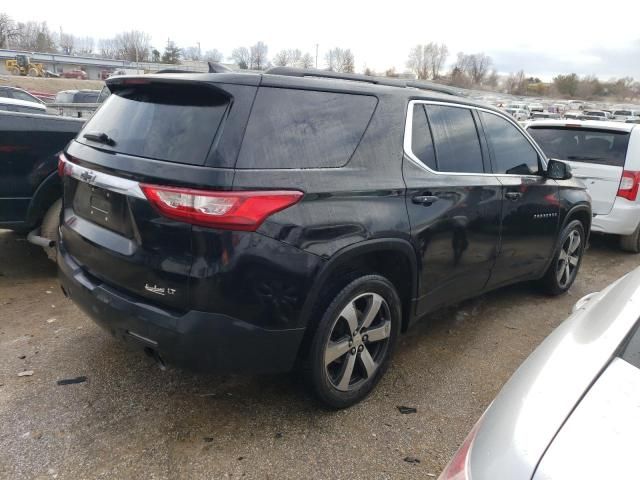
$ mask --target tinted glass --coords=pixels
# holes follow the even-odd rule
[[[5,89],[0,89],[0,97],[5,98],[11,98],[12,96],[9,90]]]
[[[138,85],[121,90],[112,94],[96,112],[77,137],[79,142],[127,154],[167,161],[197,165],[204,164],[213,141],[229,103],[228,98],[205,86],[165,84],[154,84]],[[82,137],[86,133],[105,133],[116,143],[112,146],[95,143]]]
[[[411,139],[412,143],[411,148],[412,152],[420,161],[433,170],[437,170],[435,158],[435,154],[432,137],[425,110],[423,104],[416,104],[413,109],[412,131],[412,135]]]
[[[638,325],[636,325],[635,329],[628,341],[628,342],[623,348],[620,357],[640,369],[640,329]]]
[[[378,100],[372,96],[261,87],[258,92],[247,127],[236,168],[306,168],[339,167],[347,163],[355,150],[371,118]]]
[[[493,157],[494,167],[494,173],[525,175],[536,175],[539,171],[539,164],[537,151],[519,130],[511,123],[497,115],[485,112],[479,112],[482,118],[487,139]]]
[[[557,159],[616,166],[620,167],[624,166],[630,134],[626,132],[612,131],[571,127],[530,127],[528,131],[548,157]]]
[[[482,173],[484,170],[481,149],[475,122],[472,113],[469,109],[455,107],[428,105],[426,108],[435,146],[437,170],[444,172],[455,172]]]
[[[629,116],[631,115],[631,111],[623,110],[618,110],[620,111],[615,111],[614,110],[613,115],[620,116]]]
[[[36,98],[25,92],[19,91],[20,90],[15,90],[11,93],[13,93],[13,98],[15,99],[32,102],[40,103]]]

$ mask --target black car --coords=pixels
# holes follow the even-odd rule
[[[50,258],[54,259],[56,250],[50,246],[55,240],[58,228],[62,191],[61,181],[56,171],[59,154],[76,135],[83,125],[83,121],[77,119],[57,117],[52,115],[8,112],[0,111],[0,228],[14,230],[20,233],[29,233],[28,239],[34,243],[44,246]]]
[[[416,320],[442,306],[518,281],[539,280],[552,295],[565,292],[575,279],[590,228],[591,212],[589,197],[564,163],[548,159],[516,122],[498,110],[448,93],[446,88],[424,83],[281,68],[262,73],[165,74],[107,79],[112,94],[68,147],[62,166],[64,193],[58,260],[63,289],[88,315],[117,337],[140,346],[160,361],[200,370],[278,372],[300,367],[320,400],[333,407],[345,407],[365,397],[384,373],[398,336]]]

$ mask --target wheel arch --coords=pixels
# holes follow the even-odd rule
[[[402,303],[402,329],[405,331],[413,314],[413,301],[417,294],[418,282],[418,263],[415,250],[409,241],[402,239],[375,239],[357,243],[339,250],[325,264],[317,275],[306,299],[301,312],[302,323],[306,328],[305,338],[302,343],[300,352],[307,350],[314,333],[318,307],[324,296],[336,293],[327,291],[327,288],[339,289],[348,283],[355,275],[376,273],[386,277],[395,286]]]
[[[62,196],[62,184],[55,170],[47,176],[38,186],[29,204],[25,221],[26,225],[34,228],[42,222],[44,216],[53,203]]]

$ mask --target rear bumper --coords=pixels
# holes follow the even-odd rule
[[[591,230],[595,232],[623,235],[631,235],[636,229],[640,221],[640,204],[621,198],[617,197],[611,211],[606,215],[598,215],[593,218]]]
[[[144,302],[114,289],[87,276],[79,265],[61,248],[58,254],[59,278],[65,292],[79,307],[99,325],[116,337],[140,348],[148,348],[158,354],[166,363],[196,371],[270,373],[289,371],[293,368],[305,328],[282,330],[268,330],[222,314],[194,311],[183,313],[172,312]]]

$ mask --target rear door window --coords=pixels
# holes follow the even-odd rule
[[[424,104],[416,104],[413,109],[412,128],[411,145],[412,153],[426,166],[433,170],[437,170],[432,136],[425,111]]]
[[[377,104],[377,98],[373,96],[265,87],[261,87],[258,91],[247,127],[236,168],[255,169],[279,169],[328,168],[345,166],[353,154],[368,125]]]
[[[478,173],[483,173],[484,169],[481,148],[475,121],[470,109],[437,105],[426,105],[426,109],[435,147],[437,170],[443,172]]]
[[[630,136],[629,132],[571,127],[539,126],[540,127],[531,126],[528,131],[549,158],[599,164],[620,167],[624,166]]]
[[[497,115],[481,111],[480,113],[494,165],[494,173],[503,174],[528,175],[535,175],[539,173],[539,157],[537,152],[530,142],[525,137],[513,124]]]
[[[210,87],[190,84],[186,85],[151,83],[126,87],[113,93],[96,112],[77,137],[77,141],[94,147],[147,158],[194,165],[203,165],[229,105],[229,98]],[[83,136],[89,134],[106,134],[114,143],[110,145],[89,140]]]

